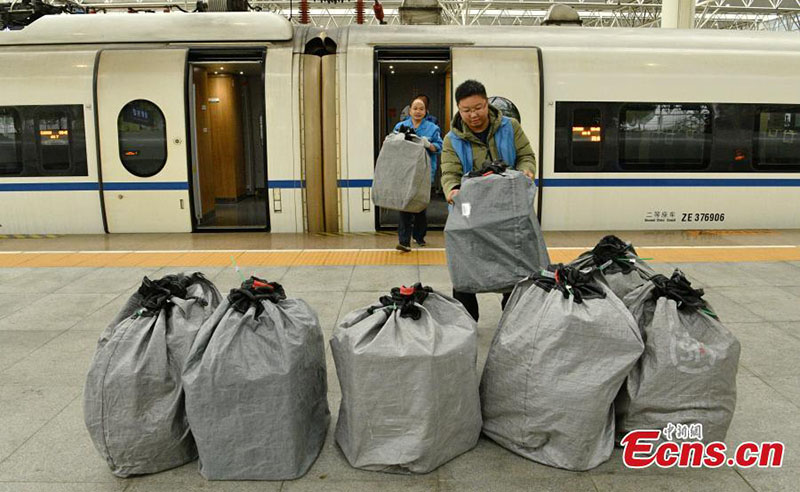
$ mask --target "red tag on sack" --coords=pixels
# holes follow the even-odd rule
[[[412,287],[408,287],[402,286],[400,289],[400,294],[405,296],[409,296],[414,294],[415,293],[415,289],[412,285]]]

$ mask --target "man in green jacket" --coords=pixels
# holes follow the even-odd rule
[[[454,198],[459,192],[462,176],[474,169],[480,169],[484,164],[500,160],[534,180],[536,168],[535,156],[530,143],[518,121],[503,116],[497,109],[490,105],[483,84],[475,80],[467,80],[457,87],[455,95],[458,111],[452,121],[451,130],[445,137],[441,156],[442,184],[448,202],[452,204]],[[475,294],[454,291],[453,296],[462,303],[477,322],[479,315],[477,299]],[[504,293],[502,304],[503,308],[509,295]]]

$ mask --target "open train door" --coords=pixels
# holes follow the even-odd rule
[[[488,97],[499,96],[509,100],[518,108],[521,119],[520,123],[536,154],[537,172],[541,182],[541,155],[542,151],[541,140],[541,69],[538,49],[533,47],[508,48],[504,47],[453,47],[451,52],[452,68],[452,82],[453,114],[457,111],[455,99],[455,90],[464,80],[475,79],[485,84]],[[541,189],[540,189],[537,209],[541,219]]]
[[[188,179],[186,128],[186,49],[142,49],[138,50],[105,50],[100,55],[97,77],[96,94],[101,166],[101,190],[108,232],[190,232],[192,228]]]

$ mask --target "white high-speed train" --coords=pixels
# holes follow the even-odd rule
[[[518,108],[522,126],[537,151],[539,191],[537,207],[544,230],[608,230],[800,228],[800,37],[793,33],[555,27],[358,26],[327,30],[292,26],[284,17],[267,13],[198,13],[194,14],[127,14],[46,16],[20,31],[0,32],[0,234],[160,232],[253,229],[276,232],[369,231],[394,225],[393,213],[376,211],[369,197],[374,164],[381,142],[413,95],[424,93],[431,98],[431,111],[446,134],[454,111],[453,88],[470,77],[484,82],[490,96],[503,96]],[[439,195],[430,208],[430,222],[442,224],[447,212]]]

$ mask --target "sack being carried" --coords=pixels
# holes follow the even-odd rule
[[[385,139],[375,166],[372,193],[372,198],[375,205],[379,207],[414,213],[420,212],[426,208],[430,201],[431,177],[431,162],[426,147],[427,139],[419,137],[411,132],[389,134]]]
[[[419,284],[411,288],[393,288],[390,296],[382,296],[379,303],[349,313],[335,330],[330,342],[342,393],[342,399],[336,431],[336,440],[350,464],[355,467],[369,470],[402,473],[427,473],[476,446],[481,430],[480,400],[478,392],[476,323],[459,302]]]
[[[200,331],[188,357],[183,377],[186,394],[186,409],[199,452],[201,474],[209,480],[289,480],[303,476],[315,461],[323,445],[330,419],[326,396],[327,386],[323,333],[315,313],[304,300],[286,298],[283,287],[252,277],[238,289],[233,289]]]
[[[702,442],[724,441],[736,406],[736,379],[740,350],[739,340],[722,324],[703,298],[703,289],[694,289],[679,269],[670,278],[658,274],[644,285],[629,294],[624,301],[637,321],[647,349],[632,371],[618,399],[618,438],[635,429],[662,429],[671,424],[702,424]]]
[[[621,299],[629,293],[643,284],[656,273],[645,261],[639,258],[633,246],[614,235],[607,235],[599,241],[593,249],[582,254],[569,264],[578,268],[594,267],[597,279],[607,284],[615,295]]]
[[[549,264],[549,257],[533,206],[536,190],[534,183],[521,172],[505,168],[504,164],[488,166],[463,177],[460,192],[456,195],[444,229],[448,268],[454,290],[469,293],[492,292],[510,292],[516,283]]]
[[[522,456],[546,465],[573,470],[587,470],[598,466],[610,457],[614,443],[614,400],[627,375],[643,351],[643,344],[634,320],[621,301],[590,275],[569,266],[558,265],[549,267],[517,285],[509,299],[489,351],[481,383],[481,397],[485,434],[502,446]]]
[[[180,466],[197,458],[197,452],[185,413],[181,375],[185,359],[198,331],[220,302],[221,297],[215,286],[200,273],[169,275],[155,281],[145,277],[140,287],[102,334],[88,372],[84,393],[84,419],[94,445],[106,460],[113,473],[120,477],[157,472]]]

